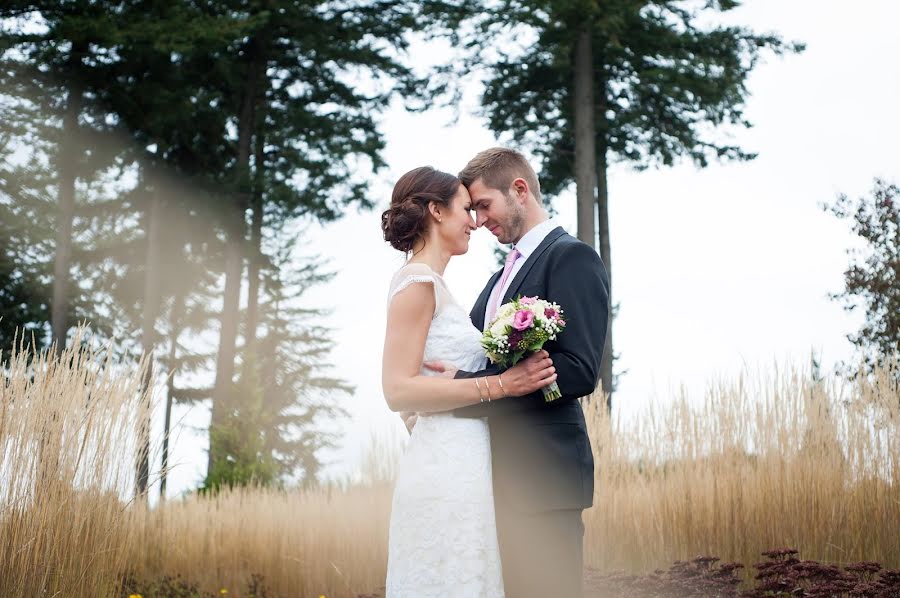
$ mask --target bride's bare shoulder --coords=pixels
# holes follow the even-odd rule
[[[404,274],[408,275],[417,274],[437,275],[428,264],[421,262],[406,262],[395,274],[395,276]]]

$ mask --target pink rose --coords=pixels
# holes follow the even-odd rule
[[[554,320],[558,317],[557,311],[555,309],[551,308],[546,308],[544,312],[545,317],[549,319]]]
[[[534,314],[528,310],[520,310],[515,313],[512,326],[517,330],[522,331],[526,330],[532,326],[534,318]]]
[[[521,304],[526,305],[530,305],[535,303],[537,299],[537,297],[521,297],[519,301]]]

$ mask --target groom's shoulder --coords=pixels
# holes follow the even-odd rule
[[[599,260],[599,256],[597,252],[594,248],[578,239],[562,229],[562,233],[551,247],[554,250],[567,258],[581,258],[591,260],[589,261]]]
[[[566,246],[574,244],[581,244],[586,245],[574,236],[569,233],[560,226],[557,230],[560,232],[559,237],[557,240],[556,245],[562,246]]]
[[[602,279],[607,277],[605,266],[596,249],[569,234],[564,232],[551,247],[547,268],[569,277],[579,278],[583,276],[593,277],[597,275]]]

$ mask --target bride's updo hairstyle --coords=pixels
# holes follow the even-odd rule
[[[426,232],[430,218],[428,204],[433,201],[448,209],[460,185],[459,179],[451,174],[436,170],[428,165],[411,170],[399,178],[393,189],[390,208],[382,213],[381,223],[384,239],[394,248],[403,252],[411,251],[416,240]]]

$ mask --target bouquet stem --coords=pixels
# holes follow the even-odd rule
[[[542,391],[544,396],[545,402],[551,402],[561,397],[561,392],[557,382],[553,381],[549,386],[543,388]]]

